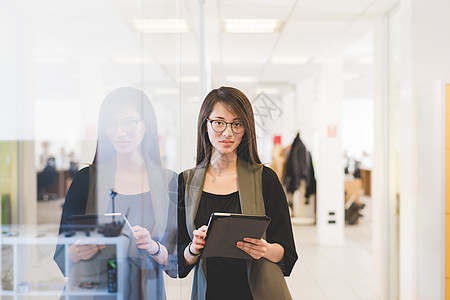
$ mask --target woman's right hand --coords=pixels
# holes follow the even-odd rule
[[[203,249],[205,245],[206,241],[205,240],[206,235],[207,227],[208,226],[204,225],[203,226],[193,231],[194,238],[193,238],[190,250],[192,253],[196,254],[200,253],[201,249]]]
[[[81,260],[85,260],[89,259],[97,253],[104,249],[107,246],[104,244],[88,244],[87,245],[85,241],[78,240],[73,244],[69,247],[69,256],[71,260],[73,263],[77,263]]]

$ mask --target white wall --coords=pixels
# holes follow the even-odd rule
[[[348,152],[348,155],[356,158],[360,158],[362,153],[365,152],[372,154],[373,148],[373,99],[359,99],[357,100],[344,100],[342,103],[342,130],[343,134],[342,139],[342,148]]]
[[[443,267],[445,263],[443,241],[445,229],[443,221],[445,211],[443,207],[445,199],[443,191],[445,181],[443,171],[445,164],[443,153],[443,108],[441,92],[436,82],[440,80],[444,81],[450,79],[450,57],[447,52],[450,47],[450,22],[448,16],[450,9],[450,2],[439,0],[402,0],[401,4],[402,26],[402,72],[402,111],[403,115],[402,140],[401,187],[401,222],[400,257],[413,258],[401,261],[401,299],[444,299],[444,280]],[[408,265],[412,262],[413,266]]]
[[[419,140],[418,157],[418,172],[419,176],[418,187],[418,217],[417,221],[418,229],[418,273],[422,280],[418,285],[418,299],[436,299],[443,298],[443,289],[445,274],[444,270],[445,260],[445,241],[444,237],[445,227],[445,174],[445,150],[444,133],[445,123],[444,86],[439,81],[419,88],[418,95],[418,136]]]

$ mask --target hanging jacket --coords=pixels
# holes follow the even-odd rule
[[[306,187],[305,198],[307,202],[306,204],[310,203],[308,198],[313,194],[316,194],[316,182],[314,169],[312,161],[311,153],[308,150],[307,155],[307,170]]]
[[[301,179],[307,179],[307,151],[305,146],[301,140],[298,133],[294,140],[286,163],[285,174],[284,182],[288,193],[293,193],[299,188]]]

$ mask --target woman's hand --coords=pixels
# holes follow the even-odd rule
[[[146,250],[149,254],[154,254],[159,251],[158,250],[160,246],[153,240],[152,239],[150,234],[148,230],[138,225],[132,227],[132,228],[134,232],[133,236],[135,237],[137,247],[140,249]]]
[[[260,258],[265,256],[268,249],[269,242],[268,244],[264,239],[244,238],[243,241],[238,241],[237,243],[237,247],[244,251],[248,254],[253,258],[256,259],[260,259]]]
[[[207,227],[208,226],[204,225],[203,226],[193,231],[193,235],[194,235],[192,242],[185,248],[184,252],[184,256],[185,260],[184,261],[185,265],[191,265],[195,263],[198,259],[198,254],[200,254],[201,249],[203,249],[206,243],[204,239],[206,236]]]
[[[276,263],[280,262],[283,258],[284,254],[284,247],[277,243],[268,243],[265,239],[244,238],[243,241],[239,241],[236,246],[250,255],[254,259],[259,259],[263,257],[272,262]]]
[[[196,254],[200,253],[201,249],[203,249],[205,245],[206,241],[205,240],[206,235],[207,227],[208,226],[204,225],[203,226],[193,231],[194,238],[193,238],[190,250],[192,253]]]
[[[79,240],[72,244],[69,248],[69,256],[73,263],[77,263],[81,260],[87,260],[89,259],[97,253],[104,249],[107,246],[104,244],[87,244],[86,241]]]
[[[138,225],[132,227],[134,232],[133,236],[135,237],[137,247],[140,249],[146,250],[149,255],[153,258],[153,260],[162,265],[168,265],[168,252],[165,246],[161,244],[156,242],[152,239],[150,234],[148,230]]]

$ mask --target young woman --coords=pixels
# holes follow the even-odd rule
[[[210,92],[203,102],[198,119],[198,130],[196,168],[182,172],[179,177],[179,208],[178,212],[179,240],[178,261],[180,278],[185,277],[194,266],[195,272],[191,299],[289,299],[290,297],[282,274],[289,275],[297,258],[288,208],[284,192],[275,172],[261,164],[257,151],[254,119],[252,107],[246,96],[237,89],[229,87],[221,87]],[[201,251],[204,247],[208,219],[212,212],[224,212],[266,215],[270,217],[271,221],[263,239],[245,238],[235,246],[249,254],[254,259],[250,260],[223,258],[201,258]]]
[[[176,215],[176,199],[177,179],[175,173],[161,167],[156,120],[153,108],[148,98],[142,91],[131,88],[118,88],[107,95],[100,108],[97,148],[93,163],[77,173],[67,194],[63,209],[60,230],[60,239],[68,226],[68,218],[73,215],[96,214],[103,214],[112,210],[110,194],[111,189],[117,193],[115,200],[115,212],[126,213],[134,231],[134,238],[130,237],[127,249],[126,270],[127,278],[121,278],[125,283],[124,299],[165,299],[163,270],[172,276],[176,276]],[[95,276],[90,281],[99,285],[106,284],[106,260],[115,256],[115,250],[104,244],[88,244],[84,241],[76,241],[68,250],[71,267],[69,271],[64,268],[64,246],[58,246],[55,255],[55,260],[65,275],[73,282],[82,282],[90,278],[80,274],[90,274]],[[78,273],[72,271],[78,265]]]

